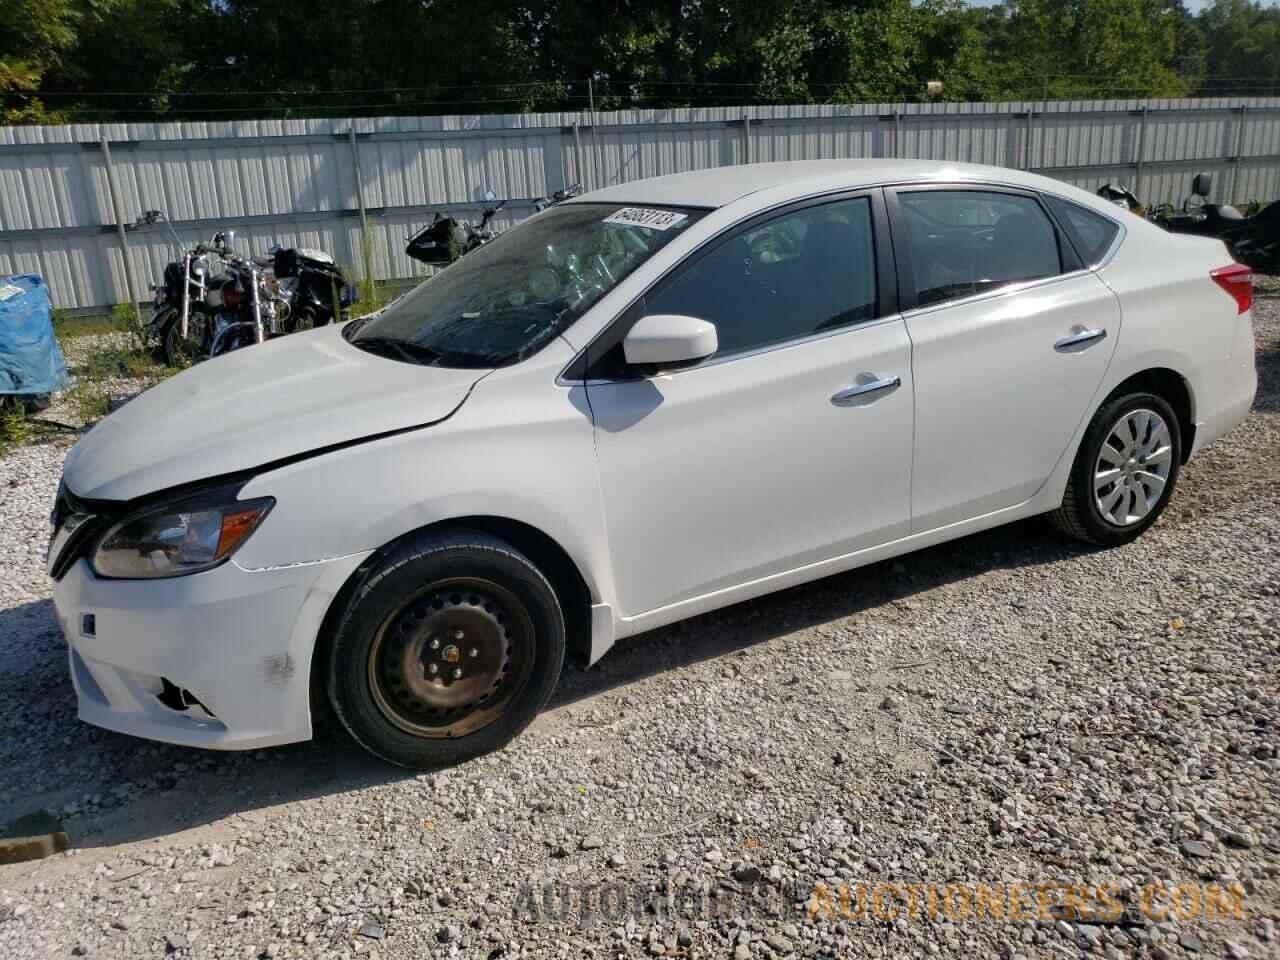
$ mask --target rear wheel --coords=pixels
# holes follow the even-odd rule
[[[511,545],[480,532],[457,531],[425,537],[397,550],[372,573],[353,599],[335,634],[328,668],[328,689],[335,711],[352,736],[371,752],[397,765],[424,768],[450,764],[500,748],[528,725],[553,692],[563,661],[566,634],[560,605],[549,583],[532,563]]]
[[[1177,417],[1167,402],[1156,394],[1136,392],[1109,399],[1097,412],[1088,427],[1075,460],[1061,507],[1049,515],[1050,521],[1064,533],[1083,541],[1107,547],[1131,542],[1153,524],[1166,507],[1175,487],[1181,461],[1181,436]]]

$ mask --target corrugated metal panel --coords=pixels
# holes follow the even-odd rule
[[[732,106],[682,109],[469,116],[186,122],[0,128],[0,272],[43,272],[60,307],[101,307],[125,299],[124,271],[100,140],[110,139],[121,208],[129,220],[146,209],[163,209],[174,219],[185,242],[205,238],[220,226],[236,228],[241,249],[264,249],[272,243],[325,247],[358,276],[364,269],[361,199],[368,213],[370,258],[378,278],[424,276],[429,270],[403,256],[404,238],[427,223],[436,208],[476,216],[486,189],[513,200],[500,226],[528,214],[529,200],[576,181],[589,188],[687,170],[755,161],[849,157],[917,157],[1029,167],[1090,190],[1109,180],[1127,183],[1149,202],[1178,202],[1198,168],[1216,174],[1215,194],[1243,201],[1280,195],[1280,98],[1113,101]],[[129,233],[135,289],[143,292],[172,256],[166,230]]]

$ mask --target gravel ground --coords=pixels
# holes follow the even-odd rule
[[[1280,906],[1280,671],[1280,299],[1255,306],[1262,384],[1253,416],[1184,470],[1173,505],[1146,536],[1127,548],[1098,553],[1063,542],[1037,521],[985,533],[628,640],[591,671],[568,669],[553,706],[509,749],[448,771],[417,776],[373,762],[337,729],[321,729],[315,742],[247,755],[208,754],[137,741],[79,725],[41,561],[64,445],[22,448],[0,462],[0,540],[5,558],[0,604],[0,821],[42,806],[63,816],[78,849],[34,864],[0,866],[0,957],[554,957],[1023,956],[1278,957]],[[1082,918],[1061,885],[1101,886],[1114,904]],[[979,916],[965,894],[979,884],[1004,893],[1005,917]],[[1142,903],[1151,887],[1180,889],[1179,910],[1160,920],[1161,897]],[[853,891],[846,917],[838,904],[840,884]],[[1225,918],[1205,908],[1211,883]]]

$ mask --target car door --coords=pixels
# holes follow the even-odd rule
[[[913,408],[909,340],[897,307],[883,196],[879,190],[801,204],[753,220],[705,245],[664,277],[588,349],[587,395],[593,420],[610,552],[622,616],[630,617],[902,536],[908,531]],[[633,323],[645,314],[685,314],[715,323],[720,347],[714,355],[684,369],[659,371],[626,368],[620,341]]]
[[[916,420],[912,499],[912,532],[929,530],[1021,503],[1042,487],[1089,408],[1116,345],[1121,319],[1118,300],[1094,273],[1082,268],[1082,259],[1040,198],[1032,192],[973,186],[949,185],[888,189],[905,323],[913,345]]]

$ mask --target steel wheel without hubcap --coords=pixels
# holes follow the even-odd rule
[[[1094,467],[1093,485],[1094,501],[1099,513],[1105,521],[1118,527],[1125,527],[1142,522],[1161,500],[1172,468],[1172,444],[1168,425],[1160,414],[1150,409],[1140,408],[1126,413],[1113,425],[1102,445]]]
[[[493,581],[477,578],[456,578],[435,582],[394,611],[377,632],[368,654],[368,680],[377,710],[396,727],[416,737],[449,738],[466,736],[494,722],[523,690],[529,681],[535,653],[535,629],[523,604],[509,591]]]

